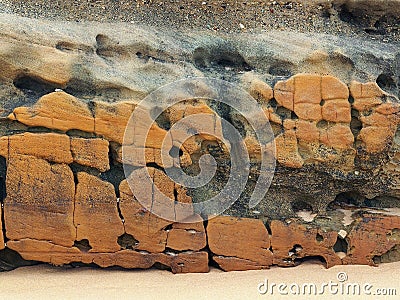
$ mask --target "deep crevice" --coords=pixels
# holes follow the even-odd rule
[[[6,183],[7,165],[6,160],[4,157],[0,156],[0,193],[1,213],[2,231],[4,242],[6,243],[8,239],[7,240],[5,224],[4,201],[7,195],[6,190]]]
[[[317,233],[316,237],[316,241],[318,242],[322,242],[324,239],[324,238],[321,234]]]
[[[165,173],[165,171],[163,167],[154,162],[148,162],[150,163],[146,163],[146,167],[148,167],[149,169],[149,167],[160,170],[161,171],[164,173]]]
[[[21,255],[17,252],[8,248],[4,248],[6,249],[0,250],[0,271],[9,271],[15,269],[19,267],[36,265],[41,263],[41,262],[23,259]]]
[[[110,144],[108,156],[109,156],[109,161],[110,169],[105,172],[101,173],[99,176],[102,180],[106,181],[112,184],[117,198],[120,198],[119,186],[124,179],[126,179],[125,175],[125,171],[122,165],[114,160],[113,155],[113,150],[111,145]]]
[[[62,88],[62,86],[58,84],[49,82],[41,78],[40,78],[26,74],[21,74],[14,79],[13,83],[16,88],[20,90],[24,93],[28,95],[36,97],[40,97],[54,91],[57,88]]]

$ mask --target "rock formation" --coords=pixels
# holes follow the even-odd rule
[[[246,35],[230,36],[199,34],[193,43],[191,33],[179,34],[174,42],[165,38],[173,34],[114,24],[94,26],[68,23],[68,30],[57,22],[48,21],[38,24],[32,19],[0,14],[0,23],[0,175],[1,219],[0,252],[13,252],[9,268],[33,261],[62,265],[74,263],[95,264],[102,267],[145,268],[165,266],[175,272],[208,272],[211,262],[226,271],[268,268],[273,265],[294,266],[308,258],[319,258],[329,267],[342,264],[376,264],[400,259],[400,216],[398,211],[400,195],[400,107],[397,90],[384,91],[377,83],[370,80],[387,68],[395,69],[400,57],[395,42],[386,44],[361,39],[346,45],[346,36],[339,42],[327,34],[316,51],[305,44],[314,40],[298,33],[298,60],[279,38],[277,33],[259,34],[250,48]],[[247,147],[251,164],[249,179],[239,199],[220,216],[208,216],[194,208],[189,220],[179,222],[162,219],[139,202],[125,176],[122,163],[130,165],[132,174],[146,168],[153,184],[138,182],[146,193],[154,196],[155,186],[172,201],[173,210],[177,215],[182,204],[192,205],[207,200],[223,188],[230,176],[229,150],[218,138],[205,134],[197,134],[186,140],[172,157],[178,158],[185,172],[192,175],[198,174],[200,156],[210,153],[215,158],[217,174],[207,185],[199,188],[188,188],[173,181],[165,172],[172,167],[161,159],[162,143],[171,127],[185,117],[205,113],[212,121],[218,116],[229,121],[238,129]],[[269,121],[274,135],[276,166],[271,186],[262,201],[251,209],[248,203],[259,174],[261,148],[248,122],[235,110],[207,99],[186,100],[165,110],[156,120],[148,133],[144,151],[146,161],[134,164],[125,160],[122,149],[128,120],[144,97],[161,86],[179,79],[198,76],[215,76],[230,81],[248,92],[257,102]],[[265,73],[278,64],[289,68],[288,74]],[[271,56],[264,43],[274,41]],[[212,125],[215,132],[224,130],[223,124]],[[288,56],[284,63],[279,55]]]

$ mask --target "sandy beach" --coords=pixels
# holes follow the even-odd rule
[[[234,272],[223,272],[217,269],[212,269],[210,273],[202,274],[181,274],[175,275],[167,271],[153,269],[149,270],[108,270],[85,268],[61,268],[44,265],[20,268],[10,272],[0,274],[2,299],[52,299],[56,298],[71,299],[176,299],[398,299],[400,291],[400,262],[386,264],[382,264],[378,267],[360,266],[338,266],[327,269],[314,261],[309,261],[295,268],[281,268],[275,267],[269,270]],[[303,283],[314,284],[318,287],[317,294],[321,289],[322,284],[331,282],[339,284],[335,295],[335,288],[332,294],[327,288],[322,295],[293,295],[288,286],[296,284],[302,287]],[[361,294],[354,297],[352,287],[347,295],[346,289],[351,283],[361,286]],[[281,295],[276,288],[271,292],[272,283],[278,284],[285,283],[288,287],[281,291],[289,294]],[[337,276],[347,276],[347,280],[343,280],[344,288],[343,296],[340,290],[340,282]],[[261,292],[265,292],[265,284],[268,279],[269,290],[263,295],[258,290],[260,283],[265,283],[260,288]],[[396,289],[396,295],[378,296],[379,288],[381,292],[392,293]],[[371,295],[365,294],[363,290],[366,284]]]

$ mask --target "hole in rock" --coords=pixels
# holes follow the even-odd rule
[[[328,122],[326,120],[322,120],[320,121],[316,124],[317,128],[324,129],[328,128]]]
[[[324,239],[324,238],[321,234],[317,233],[316,237],[316,241],[318,242],[322,242]]]
[[[384,208],[393,208],[398,207],[399,199],[400,198],[384,195],[380,196],[378,196],[371,199],[366,198],[363,204],[369,207]]]
[[[92,249],[88,240],[89,239],[81,239],[83,240],[75,241],[73,246],[77,248],[82,252],[87,252],[91,249]]]
[[[352,116],[351,118],[350,127],[352,133],[356,138],[360,132],[362,128],[362,122],[356,117]]]
[[[338,236],[337,240],[333,247],[333,250],[337,253],[342,253],[347,254],[348,250],[348,245],[347,241],[339,236]]]
[[[397,89],[396,83],[392,75],[390,74],[382,73],[377,77],[376,82],[381,89],[387,91],[392,91]]]
[[[15,251],[8,248],[4,248],[6,249],[0,250],[0,271],[7,271],[12,270],[19,267],[25,266],[29,266],[37,264],[39,264],[39,262],[27,260],[23,259],[19,253]]]
[[[373,261],[375,264],[384,263],[388,263],[393,262],[400,261],[400,244],[396,244],[389,250],[383,254],[379,256],[375,256],[373,257]]]
[[[344,22],[360,26],[368,24],[366,18],[363,18],[349,7],[347,4],[344,4],[339,7],[338,6],[339,15],[339,19]]]
[[[356,191],[347,191],[349,192],[344,192],[340,193],[336,196],[335,200],[331,202],[328,206],[328,209],[333,209],[337,206],[350,205],[359,206],[363,204],[366,198]]]
[[[157,114],[158,116],[155,120],[156,124],[161,128],[167,131],[169,131],[172,125],[168,115],[167,112],[164,111],[159,114],[161,108],[157,107],[155,107],[151,109],[150,114],[153,119]]]
[[[292,111],[284,107],[278,107],[276,111],[276,115],[277,113],[281,118],[282,119],[291,119],[292,115]]]
[[[272,108],[276,108],[278,105],[276,99],[272,98],[274,99],[271,99],[268,103]]]
[[[57,88],[61,88],[61,86],[59,85],[48,82],[43,79],[34,77],[35,76],[24,75],[22,75],[18,77],[13,81],[14,86],[26,94],[38,97],[40,97],[44,95],[54,91]]]
[[[100,174],[100,178],[103,180],[110,182],[114,187],[115,193],[118,198],[119,196],[119,186],[121,182],[125,179],[126,179],[123,166],[119,163],[116,163],[112,158],[112,154],[111,150],[109,154],[111,157],[109,158],[110,164],[110,169],[107,171]]]
[[[292,249],[289,250],[288,255],[291,256],[295,255],[296,256],[303,250],[302,246],[298,244],[295,244]]]
[[[117,242],[123,250],[124,249],[129,249],[133,250],[135,248],[139,245],[139,241],[135,239],[132,235],[125,233],[124,234],[118,237]]]
[[[292,63],[287,62],[283,61],[278,61],[270,66],[268,70],[268,73],[274,76],[287,77],[289,77],[293,75],[295,67]]]
[[[166,231],[170,231],[172,228],[172,224],[170,224],[166,226],[163,230]],[[174,192],[175,194],[175,189]]]
[[[161,270],[164,270],[171,271],[171,267],[162,263],[158,262],[156,262],[155,264],[154,262],[153,268]]]
[[[321,256],[305,256],[307,257],[300,258],[296,258],[295,257],[294,264],[297,265],[304,263],[304,262],[309,263],[314,265],[315,264],[322,264],[326,266],[327,264],[325,259]]]
[[[201,47],[198,48],[193,51],[193,60],[195,65],[200,68],[204,68],[208,67],[210,63],[209,60],[209,54],[207,50]]]
[[[294,212],[305,211],[313,211],[312,206],[308,203],[304,201],[300,200],[296,201],[293,201],[291,205]]]

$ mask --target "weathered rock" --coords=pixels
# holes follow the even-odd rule
[[[399,259],[398,216],[357,211],[358,218],[343,225],[341,208],[350,203],[355,206],[398,207],[400,196],[400,162],[398,80],[398,45],[390,40],[384,43],[366,37],[319,35],[284,32],[288,39],[282,39],[282,32],[241,33],[236,36],[182,31],[158,31],[130,24],[86,25],[27,19],[5,14],[0,16],[1,39],[0,48],[0,201],[4,201],[0,250],[7,241],[6,250],[14,249],[25,258],[61,265],[74,262],[93,263],[103,267],[147,268],[163,264],[174,272],[207,272],[209,255],[223,270],[267,269],[270,265],[292,266],[309,257],[323,258],[327,266],[355,263],[371,264]],[[209,97],[185,100],[165,109],[147,133],[144,128],[145,117],[126,129],[131,114],[141,108],[139,101],[158,88],[182,78],[205,77],[224,79],[246,90],[256,100],[270,122],[275,139],[277,162],[270,189],[257,206],[250,210],[248,203],[259,176],[262,150],[249,121],[238,111]],[[230,154],[231,146],[222,144],[227,137],[220,118],[227,120],[238,129],[248,150],[251,163],[247,184],[240,198],[224,214],[231,215],[204,221],[207,215],[197,204],[215,195],[226,185],[231,169]],[[211,154],[215,159],[217,171],[213,179],[205,186],[189,189],[174,183],[165,173],[180,165],[190,177],[200,173],[199,162],[203,154]],[[188,139],[185,129],[171,134],[168,130],[181,121],[186,125],[196,124],[209,133],[195,132]],[[172,100],[189,94],[193,90],[207,92],[208,86],[199,84],[167,95]],[[133,131],[147,137],[144,143],[123,135]],[[342,11],[355,15],[348,0]],[[148,114],[150,120],[161,111],[155,106]],[[166,160],[161,157],[163,141],[167,144]],[[203,120],[182,119],[203,113]],[[307,221],[297,218],[307,213],[315,217]],[[372,24],[378,27],[388,20],[376,19]],[[122,146],[131,157],[122,154]],[[332,15],[324,23],[338,16]]]
[[[388,216],[377,214],[372,214],[364,213],[359,216],[356,224],[347,236],[349,249],[348,254],[343,260],[343,264],[361,264],[376,265],[384,255],[390,255],[391,250],[395,260],[396,260],[396,246],[399,247],[400,243],[400,216]]]
[[[224,216],[219,216],[212,219],[208,222],[207,228],[208,244],[212,253],[216,256],[212,257],[220,266],[223,270],[235,270],[258,269],[268,268],[273,263],[273,255],[270,249],[271,244],[267,229],[261,220],[246,219]]]
[[[193,218],[194,223],[174,223],[168,233],[166,247],[172,249],[181,251],[188,250],[192,250],[197,251],[205,248],[207,244],[205,228],[201,218],[202,217],[198,216]]]
[[[198,250],[204,248],[204,243],[205,239],[204,228],[202,224],[182,224],[180,225],[164,219],[147,210],[134,196],[126,180],[124,180],[119,187],[121,196],[120,203],[121,214],[124,216],[125,233],[132,235],[137,242],[135,249],[144,250],[151,252],[160,252],[164,251],[170,238],[168,247],[178,250]],[[143,187],[143,183],[138,183],[140,188],[136,193],[144,193],[157,187],[165,195],[171,199],[169,207],[162,208],[158,211],[156,206],[161,204],[157,200],[156,193],[152,194],[144,195],[139,194],[147,207],[152,207],[154,210],[165,214],[164,216],[174,217],[178,220],[180,219],[179,212],[179,203],[191,203],[191,199],[180,189],[165,175],[161,171],[152,168],[148,168],[149,173],[154,181],[154,187],[151,185]],[[199,218],[194,216],[193,222],[198,222]],[[167,228],[172,225],[171,229]],[[192,230],[196,231],[193,234]]]
[[[333,247],[337,240],[337,232],[332,231],[328,232],[322,230],[315,226],[309,227],[295,221],[288,221],[291,223],[286,223],[282,221],[274,220],[271,223],[271,230],[272,234],[271,243],[273,255],[273,263],[282,266],[290,266],[295,264],[297,260],[309,256],[319,256],[324,258],[327,268],[341,263],[340,257],[334,252]]]
[[[64,92],[54,92],[41,97],[33,107],[21,107],[14,109],[13,113],[9,116],[9,119],[17,121],[31,127],[39,127],[37,126],[60,130],[65,132],[69,130],[74,129],[90,132],[94,132],[94,119],[92,114],[86,104],[81,102],[71,95]]]
[[[97,102],[96,101],[94,109],[95,121],[94,119],[95,124],[93,132],[99,135],[103,136],[110,141],[113,141],[122,144],[125,131],[128,121],[135,107],[135,104],[122,102],[111,105],[107,103]]]
[[[92,139],[76,138],[72,137],[71,140],[71,150],[74,162],[81,165],[96,168],[102,172],[104,172],[110,169],[109,160],[109,141],[102,139]]]
[[[170,255],[162,253],[152,253],[140,252],[129,250],[123,250],[112,253],[83,253],[76,248],[69,248],[52,244],[48,242],[28,239],[24,239],[19,241],[9,241],[10,248],[14,249],[20,253],[26,260],[38,260],[50,263],[56,265],[68,264],[73,262],[92,263],[102,267],[119,266],[125,268],[142,268],[144,269],[151,268],[156,262],[169,267],[173,273],[204,272],[208,272],[209,268],[208,263],[208,256],[207,252],[183,252],[176,255]]]
[[[24,134],[18,134],[7,137],[3,137],[0,139],[8,139],[8,156],[13,157],[20,155],[27,155],[32,156],[46,160],[50,162],[69,164],[73,162],[73,159],[71,154],[69,137],[65,135],[51,133],[45,134],[22,133]]]
[[[6,186],[7,190],[7,196],[4,201],[4,210],[6,233],[7,238],[11,240],[31,239],[49,241],[55,244],[68,247],[73,245],[75,238],[75,228],[73,224],[74,200],[75,188],[73,174],[70,168],[65,164],[51,164],[43,160],[31,156],[21,155],[15,155],[8,159]]]
[[[399,105],[390,101],[387,94],[379,88],[378,84],[372,83],[363,84],[358,82],[352,82],[350,86],[350,91],[354,101],[352,107],[360,112],[360,121],[362,122],[363,126],[358,136],[358,140],[362,142],[366,151],[370,153],[378,153],[384,151],[392,142],[396,133],[398,125],[400,122]]]
[[[111,183],[103,181],[96,177],[80,171],[77,175],[77,180],[74,211],[74,225],[76,228],[76,241],[88,240],[90,247],[90,252],[115,252],[121,249],[121,246],[117,244],[118,237],[124,234],[124,227],[121,218],[119,217],[117,205],[117,198],[115,194],[114,188]]]

